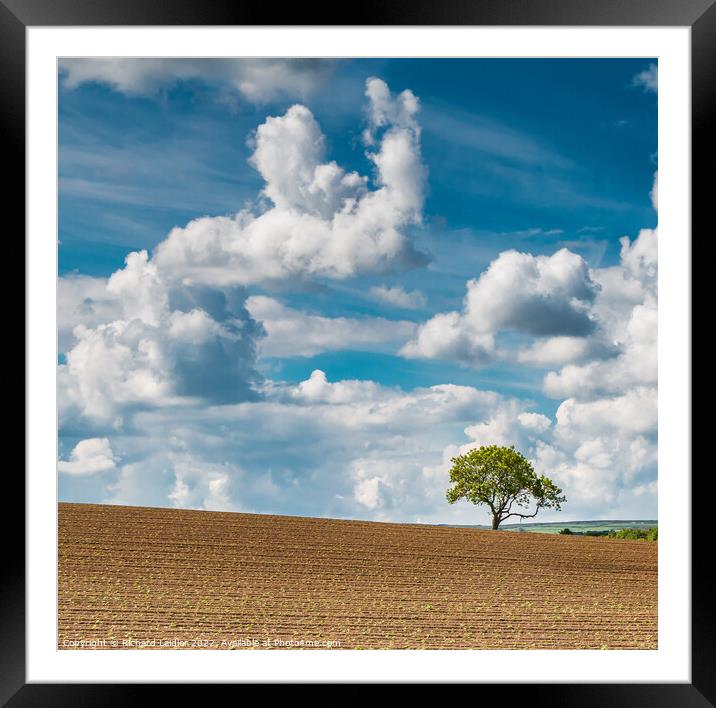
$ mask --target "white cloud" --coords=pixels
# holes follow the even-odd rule
[[[150,326],[157,326],[167,308],[168,298],[166,287],[159,276],[156,264],[150,262],[146,250],[130,253],[126,256],[124,268],[117,271],[110,277],[107,283],[107,292],[116,297],[122,307],[124,318],[129,321],[136,319]]]
[[[181,343],[198,345],[202,344],[214,336],[222,333],[222,328],[203,310],[196,308],[188,312],[174,311],[169,317],[169,324],[167,332],[168,337]]]
[[[548,417],[538,413],[530,412],[523,412],[518,415],[517,418],[522,427],[529,431],[542,432],[546,431],[551,425],[551,421]]]
[[[325,351],[349,350],[393,351],[412,336],[416,328],[414,323],[407,321],[397,321],[380,318],[367,318],[327,317],[309,314],[286,306],[275,299],[265,296],[253,296],[247,299],[246,305],[253,318],[262,323],[267,333],[266,337],[259,342],[260,356],[272,357],[291,356],[312,356]]]
[[[562,336],[536,340],[529,348],[518,351],[517,360],[521,363],[543,367],[556,366],[583,361],[587,359],[608,357],[616,352],[613,347],[609,347],[606,343],[595,338],[567,337]]]
[[[611,401],[601,401],[588,410],[570,411],[569,416],[563,411],[556,427],[553,441],[538,444],[535,451],[535,463],[538,470],[553,477],[565,490],[572,509],[597,509],[602,518],[614,517],[614,510],[620,508],[643,509],[631,518],[646,515],[653,518],[656,514],[655,480],[657,457],[655,410],[647,401],[652,416],[640,415],[641,425],[623,428],[616,424],[610,426],[604,416],[609,411],[615,412],[621,404],[631,405],[634,401],[624,400],[620,397]],[[597,424],[594,428],[588,427],[590,418]],[[576,413],[580,420],[573,420],[571,413]]]
[[[123,411],[138,406],[186,405],[194,400],[242,400],[254,396],[253,390],[261,380],[255,370],[256,342],[264,333],[260,324],[253,320],[245,307],[246,293],[236,289],[224,291],[185,287],[178,289],[163,279],[155,264],[142,252],[128,254],[126,267],[112,275],[106,283],[104,301],[97,292],[94,297],[107,305],[102,310],[111,320],[99,324],[92,309],[90,326],[80,323],[73,329],[73,340],[58,373],[61,420],[66,420],[76,416],[108,422],[121,422]],[[69,298],[71,313],[61,312],[59,319],[66,322],[77,310],[74,298]]]
[[[380,386],[371,381],[353,380],[346,380],[333,383],[328,382],[325,372],[317,369],[313,371],[308,379],[301,382],[288,391],[292,398],[308,403],[350,404],[364,401],[373,405],[379,397],[384,396]]]
[[[417,290],[407,292],[399,286],[390,287],[381,285],[371,287],[370,294],[376,299],[386,304],[405,309],[418,309],[425,306],[426,302],[426,297],[421,291]]]
[[[110,473],[117,477],[108,487],[107,502],[134,503],[370,519],[462,523],[483,523],[484,513],[468,504],[448,507],[444,500],[451,457],[481,444],[514,444],[534,461],[537,470],[554,478],[564,489],[569,501],[561,517],[608,516],[613,508],[633,516],[650,516],[655,512],[653,488],[656,459],[656,390],[646,389],[590,401],[569,400],[560,406],[554,420],[519,401],[468,386],[440,385],[406,392],[370,381],[350,380],[330,381],[323,371],[315,370],[309,378],[295,385],[272,383],[263,399],[226,405],[179,408],[156,408],[135,412],[126,430],[114,434],[128,462]],[[455,444],[466,433],[465,445]]]
[[[654,179],[652,189],[650,192],[650,197],[652,205],[655,210],[658,210],[658,171],[655,171],[654,175]]]
[[[598,508],[600,516],[656,516],[657,432],[658,411],[657,400],[657,230],[643,229],[634,240],[621,238],[620,265],[591,271],[592,278],[601,286],[591,308],[592,315],[600,324],[589,345],[612,347],[608,357],[591,352],[586,361],[571,363],[545,375],[543,389],[549,396],[563,400],[557,410],[551,434],[543,436],[531,450],[539,471],[554,477],[565,489],[571,508],[579,515]]]
[[[557,427],[557,434],[561,435],[566,429],[571,437],[577,433],[594,435],[624,432],[642,434],[655,431],[657,423],[657,393],[655,388],[644,387],[631,390],[622,395],[581,402],[574,399],[566,399],[559,407],[556,413]]]
[[[302,105],[294,105],[281,117],[270,117],[256,130],[255,149],[250,161],[254,165],[266,182],[263,192],[279,210],[292,210],[328,219],[343,208],[346,202],[356,200],[367,192],[367,179],[354,172],[347,173],[333,161],[325,162],[326,145],[324,135],[310,110]]]
[[[373,143],[375,133],[382,128],[389,126],[394,126],[400,129],[406,129],[412,132],[420,132],[416,117],[420,107],[418,98],[408,89],[393,97],[386,83],[378,78],[372,77],[367,80],[365,93],[369,100],[369,126],[364,135],[365,142],[369,144]]]
[[[77,406],[82,414],[92,418],[107,420],[114,419],[122,407],[132,404],[150,403],[163,404],[171,402],[171,383],[165,356],[163,343],[154,329],[145,327],[139,320],[130,321],[118,320],[92,329],[79,325],[75,330],[76,345],[66,354],[67,363],[59,367],[60,407]]]
[[[481,333],[472,329],[465,317],[458,312],[439,313],[418,328],[417,337],[405,345],[400,351],[401,355],[408,358],[423,358],[427,359],[440,358],[469,362],[475,364],[485,363],[491,359],[495,352],[494,336],[490,333]]]
[[[636,239],[632,242],[627,236],[620,238],[621,248],[621,263],[628,275],[640,282],[645,289],[654,294],[656,290],[658,245],[658,233],[656,229],[642,229]]]
[[[618,267],[594,270],[591,275],[600,285],[599,293],[593,305],[593,313],[600,325],[597,341],[592,341],[593,346],[610,343],[617,355],[600,361],[598,357],[579,365],[570,363],[557,372],[550,372],[545,376],[543,390],[553,398],[589,397],[597,393],[618,393],[627,391],[634,387],[656,385],[658,369],[657,352],[658,317],[656,296],[657,284],[657,230],[643,229],[635,240],[621,239],[621,261]]]
[[[163,432],[163,437],[148,437],[145,431],[138,437],[136,433],[121,440],[129,452],[136,460],[123,465],[112,472],[114,478],[106,485],[103,503],[201,509],[217,511],[252,511],[257,499],[272,500],[278,491],[267,472],[255,470],[250,474],[225,455],[227,450],[210,447],[218,439],[200,431],[201,426],[194,409],[189,427]],[[203,438],[207,450],[201,450],[199,441]],[[189,441],[196,450],[188,451]],[[139,449],[133,449],[139,438]]]
[[[595,323],[590,315],[589,308],[599,290],[597,284],[591,279],[587,265],[581,257],[565,249],[561,249],[551,256],[537,256],[512,250],[501,253],[479,278],[468,281],[463,311],[439,314],[421,326],[416,339],[404,347],[401,353],[405,356],[417,358],[450,358],[472,363],[481,363],[494,353],[494,336],[498,331],[509,330],[536,336],[584,336],[594,331]]]
[[[231,217],[203,217],[173,230],[155,250],[153,261],[165,276],[189,282],[219,285],[257,283],[318,278],[342,279],[363,273],[381,272],[415,266],[425,262],[425,256],[416,251],[404,231],[407,226],[420,223],[426,173],[420,155],[419,132],[414,126],[391,125],[385,126],[376,152],[367,154],[376,167],[376,189],[369,189],[367,179],[354,172],[347,173],[334,162],[325,162],[325,140],[310,110],[297,104],[280,117],[270,117],[257,129],[252,163],[266,180],[262,194],[274,205],[257,215],[246,209]]]
[[[482,445],[514,445],[531,459],[537,472],[549,476],[562,488],[568,499],[560,518],[614,518],[615,509],[627,514],[625,519],[656,515],[655,489],[650,486],[656,474],[657,451],[656,442],[657,411],[655,389],[644,388],[631,391],[623,395],[597,399],[586,402],[569,399],[559,406],[553,423],[547,416],[526,410],[523,403],[514,400],[502,402],[483,420],[466,427],[464,431],[469,441],[458,448],[451,444],[444,449],[443,463],[433,471],[447,474],[451,457]],[[540,517],[546,520],[559,520],[560,515],[555,512],[544,512]]]
[[[388,429],[414,425],[420,426],[429,418],[437,425],[467,418],[482,410],[490,410],[501,398],[493,392],[479,390],[472,387],[449,384],[443,384],[425,388],[417,388],[407,393],[398,388],[386,387],[369,380],[343,380],[330,383],[324,371],[314,370],[309,378],[293,386],[278,386],[268,392],[269,399],[298,402],[305,406],[311,406],[315,416],[317,405],[321,407],[320,415],[332,420],[340,421],[341,425],[353,429],[365,426]]]
[[[112,451],[109,440],[105,438],[91,438],[79,441],[70,454],[70,460],[58,460],[58,471],[70,475],[90,475],[114,469],[116,465],[116,459]]]
[[[470,439],[469,443],[462,445],[459,451],[462,454],[476,447],[494,445],[508,446],[514,445],[521,450],[526,450],[533,446],[536,438],[540,436],[551,427],[551,420],[544,415],[524,410],[524,404],[514,400],[501,403],[498,407],[490,412],[490,418],[466,427],[464,433]]]
[[[581,365],[567,365],[558,372],[550,372],[545,376],[543,390],[552,398],[562,398],[568,396],[588,396],[596,392],[614,393],[626,390],[633,386],[656,385],[658,371],[657,350],[657,312],[655,303],[651,302],[647,305],[639,305],[634,308],[627,323],[625,339],[618,344],[621,350],[618,356],[604,361],[594,361]]]
[[[299,385],[274,384],[263,399],[229,405],[152,408],[136,411],[126,419],[125,428],[112,433],[113,446],[121,450],[125,463],[108,472],[104,502],[220,509],[344,517],[412,520],[443,508],[446,482],[442,471],[425,472],[440,465],[444,450],[475,415],[487,415],[502,399],[496,394],[465,386],[442,385],[405,392],[369,381],[329,381],[323,372],[317,371]]]
[[[354,491],[354,497],[357,502],[368,509],[373,510],[383,505],[381,493],[381,487],[383,482],[379,476],[359,481],[355,486]]]
[[[517,361],[542,366],[563,366],[545,375],[543,389],[552,398],[563,399],[557,409],[554,422],[541,414],[530,412],[521,401],[502,401],[484,418],[464,428],[470,441],[459,448],[460,453],[479,445],[514,444],[531,458],[537,471],[554,479],[568,497],[561,517],[584,518],[631,518],[656,517],[657,432],[657,230],[642,229],[636,239],[622,238],[619,265],[590,271],[590,281],[596,284],[594,297],[588,300],[588,315],[595,323],[595,330],[586,337],[558,336],[535,340],[529,348],[517,351]],[[559,515],[549,512],[541,517],[557,520]],[[455,447],[447,446],[444,457]]]
[[[57,298],[58,351],[63,354],[71,348],[74,339],[73,330],[79,323],[89,327],[93,327],[121,317],[121,309],[120,304],[115,297],[108,292],[106,286],[106,279],[74,274],[58,278]]]
[[[597,294],[597,285],[591,280],[587,265],[581,257],[565,249],[561,249],[551,256],[535,256],[515,251],[503,252],[478,279],[469,282],[465,305],[465,315],[476,330],[492,332],[508,329],[535,335],[583,335],[592,331],[594,324],[589,317],[587,307]]]
[[[331,60],[266,58],[257,59],[211,58],[98,58],[68,58],[60,60],[60,73],[65,89],[73,89],[85,83],[93,82],[106,84],[115,90],[128,95],[153,95],[182,81],[200,80],[224,90],[234,91],[253,103],[262,103],[280,96],[304,98],[329,77],[332,71]]]
[[[657,64],[651,63],[648,67],[635,75],[632,80],[632,85],[636,87],[641,87],[645,92],[656,93],[658,92],[658,69]]]
[[[168,497],[175,507],[181,508],[204,509],[216,511],[237,511],[238,508],[231,498],[233,480],[241,474],[233,465],[209,463],[197,460],[188,455],[180,455],[171,460],[174,473],[174,483]]]
[[[60,408],[63,421],[81,418],[121,425],[126,411],[145,406],[187,405],[198,399],[215,402],[239,401],[254,397],[261,380],[254,367],[257,343],[267,332],[249,313],[243,285],[269,281],[327,277],[340,278],[424,262],[401,229],[420,221],[425,175],[420,162],[419,130],[414,120],[417,107],[391,110],[389,106],[406,101],[405,94],[393,99],[386,85],[374,78],[369,93],[383,85],[380,103],[370,109],[385,117],[370,122],[380,142],[377,151],[367,155],[376,164],[376,189],[369,189],[367,179],[325,160],[325,141],[311,112],[303,106],[293,106],[281,117],[270,117],[257,129],[252,162],[266,180],[262,196],[274,205],[257,215],[246,210],[233,217],[201,218],[171,232],[150,257],[145,250],[128,254],[125,266],[105,281],[75,278],[61,284],[60,317],[66,362],[59,369]],[[341,347],[398,347],[412,334],[414,324],[380,319],[359,321],[348,318],[328,318],[296,312],[270,299],[257,297],[250,302],[266,318],[269,335],[264,353],[288,354],[289,339],[303,341],[303,347],[289,353],[306,355]]]

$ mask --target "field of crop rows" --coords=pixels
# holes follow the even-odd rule
[[[165,509],[60,503],[59,508],[59,648],[174,648],[242,649],[246,648],[443,649],[489,648],[582,649],[622,648],[653,649],[657,648],[657,543],[444,527]]]

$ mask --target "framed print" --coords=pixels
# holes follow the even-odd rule
[[[3,98],[8,160],[27,179],[10,203],[26,202],[26,479],[10,492],[25,501],[27,536],[4,589],[3,699],[10,705],[121,704],[137,699],[138,683],[508,682],[516,697],[579,704],[713,705],[713,612],[702,562],[707,517],[691,500],[708,498],[708,482],[691,464],[691,219],[704,211],[716,55],[716,11],[711,3],[486,3],[382,10],[349,26],[284,17],[291,25],[267,25],[258,10],[179,2],[163,10],[135,5],[2,2]]]

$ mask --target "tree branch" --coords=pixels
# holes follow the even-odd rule
[[[503,520],[512,516],[518,516],[521,518],[534,518],[542,507],[538,506],[534,513],[530,514],[524,514],[517,512],[513,512],[506,515],[502,520]]]

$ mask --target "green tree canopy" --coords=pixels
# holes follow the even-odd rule
[[[507,447],[491,445],[477,448],[453,458],[450,473],[450,481],[453,486],[447,490],[446,497],[451,504],[463,498],[475,504],[488,506],[492,513],[492,528],[497,529],[500,523],[509,517],[532,518],[543,508],[561,509],[561,504],[566,500],[561,489],[545,476],[537,476],[530,462],[513,446]],[[526,513],[533,503],[535,507],[533,513]]]

